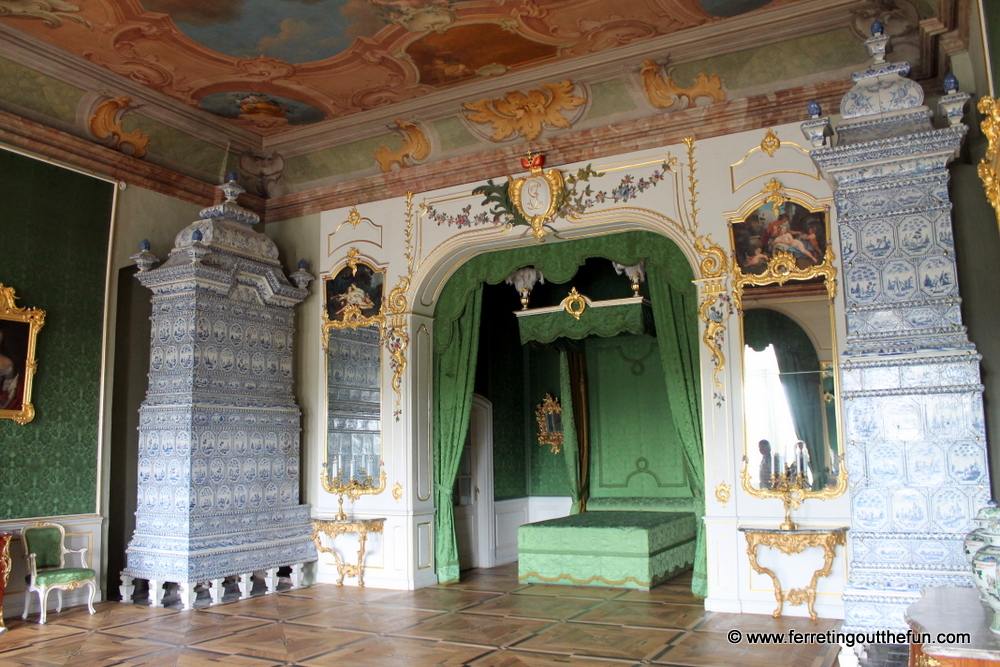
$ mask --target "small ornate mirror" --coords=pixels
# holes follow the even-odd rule
[[[563,443],[562,410],[559,400],[546,393],[545,399],[538,406],[536,410],[536,418],[539,430],[538,440],[540,445],[550,447],[553,454],[558,454],[561,450]]]

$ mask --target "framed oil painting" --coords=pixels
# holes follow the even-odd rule
[[[354,328],[375,325],[384,326],[385,320],[383,309],[384,285],[384,272],[358,259],[356,250],[351,249],[346,265],[333,275],[324,279],[324,318],[323,335],[325,344],[329,330],[334,329]]]
[[[780,252],[788,253],[794,258],[795,268],[805,271],[824,262],[828,243],[827,222],[827,210],[813,211],[789,198],[780,203],[772,201],[766,202],[750,213],[744,220],[731,223],[732,240],[738,266],[743,274],[761,274],[766,272],[770,261]]]
[[[15,305],[16,298],[14,289],[0,284],[0,418],[11,419],[23,425],[34,419],[35,412],[31,399],[33,377],[37,366],[35,352],[37,335],[44,323],[45,312],[35,308],[20,308]]]

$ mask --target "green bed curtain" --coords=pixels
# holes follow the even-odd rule
[[[683,446],[689,482],[698,519],[694,570],[692,582],[692,593],[707,597],[707,548],[705,538],[705,526],[701,518],[704,513],[704,455],[702,431],[701,384],[696,288],[689,282],[683,290],[675,288],[665,277],[661,266],[647,261],[647,280],[656,326],[658,345],[667,385],[667,395],[674,421]]]
[[[436,544],[437,574],[442,583],[459,577],[452,508],[452,491],[470,408],[482,283],[499,284],[516,269],[531,265],[543,273],[547,282],[568,283],[588,258],[602,257],[630,267],[645,259],[654,319],[668,385],[668,400],[684,445],[691,489],[699,517],[693,593],[707,595],[706,552],[702,516],[704,508],[704,462],[702,438],[697,306],[691,266],[677,245],[666,237],[647,231],[632,231],[565,242],[536,244],[478,255],[458,268],[442,291],[435,309],[435,424]],[[462,382],[466,388],[459,394],[458,359],[464,359]],[[586,483],[581,479],[580,494],[585,493]],[[454,376],[438,379],[439,375],[449,372]],[[475,310],[475,322],[466,321]],[[573,402],[579,414],[580,401]],[[578,427],[576,435],[579,444],[581,437]]]
[[[459,567],[454,520],[453,489],[470,420],[481,316],[482,288],[481,284],[467,294],[465,307],[461,314],[441,329],[447,329],[447,336],[439,336],[435,328],[434,379],[434,413],[433,417],[434,451],[433,465],[435,488],[435,568],[440,584],[459,580]],[[439,340],[448,340],[447,346],[439,346]]]
[[[580,503],[581,496],[580,489],[580,459],[577,438],[577,431],[575,423],[576,414],[569,368],[568,353],[565,348],[559,351],[560,383],[560,397],[563,413],[562,417],[563,433],[563,451],[572,500],[571,514],[575,514],[581,512]]]

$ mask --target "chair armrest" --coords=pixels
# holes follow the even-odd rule
[[[80,554],[81,558],[82,568],[88,568],[87,562],[87,558],[86,553],[89,549],[88,547],[84,547],[79,549],[73,550],[63,548],[64,555],[69,554]]]

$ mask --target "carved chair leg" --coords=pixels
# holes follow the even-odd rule
[[[24,594],[24,605],[22,615],[22,620],[27,620],[29,613],[30,604],[32,596],[32,593],[37,593],[37,591],[30,591],[26,590]]]
[[[40,601],[41,609],[40,613],[39,624],[46,624],[47,608],[47,601],[51,588],[46,587],[40,591]]]
[[[88,586],[90,590],[90,592],[87,603],[89,614],[93,615],[95,613],[95,609],[93,605],[94,600],[96,596],[97,592],[96,582],[92,580],[88,582]]]
[[[56,612],[59,613],[62,611],[63,601],[63,589],[61,588],[56,589],[57,597],[57,603]]]

